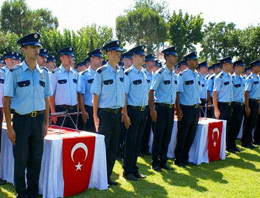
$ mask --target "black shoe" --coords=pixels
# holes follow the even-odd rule
[[[254,142],[255,145],[260,145],[260,142]]]
[[[230,153],[236,153],[235,149],[229,148],[226,150]]]
[[[139,172],[135,172],[137,173],[134,173],[134,176],[137,178],[145,178],[147,177]]]
[[[249,147],[251,149],[255,149],[259,147],[252,145],[254,144],[250,144]]]
[[[182,162],[176,162],[175,160],[175,165],[179,166],[180,167],[185,167],[186,165]]]
[[[237,152],[239,152],[243,151],[243,150],[236,147],[234,150]]]
[[[166,164],[164,164],[160,166],[162,168],[167,170],[171,170],[173,169]]]
[[[113,181],[110,179],[109,178],[108,183],[110,186],[113,185],[118,185],[118,182]]]
[[[133,175],[135,174],[123,174],[123,177],[127,180],[132,181],[136,181],[139,179]]]
[[[197,165],[195,163],[191,162],[187,162],[189,161],[185,162],[185,165]]]
[[[157,172],[161,172],[162,171],[160,167],[158,166],[154,166],[152,167],[154,171],[155,170]]]
[[[139,157],[144,157],[144,153],[139,153]]]
[[[0,180],[0,185],[2,185],[6,184],[6,181],[5,181],[1,179]]]

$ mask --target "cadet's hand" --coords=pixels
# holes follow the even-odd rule
[[[52,116],[52,120],[53,124],[56,124],[57,120],[57,117],[56,116]]]
[[[7,130],[8,132],[8,137],[11,141],[13,144],[14,145],[15,145],[16,139],[16,134],[12,126],[11,128]]]
[[[212,108],[211,107],[210,105],[212,105],[212,103],[210,99],[209,99],[207,103],[208,103],[208,109]]]
[[[251,109],[249,107],[245,107],[245,111],[246,117],[250,117],[249,116],[251,112]]]
[[[219,109],[214,108],[216,109],[214,109],[215,118],[218,119],[219,119],[220,115],[220,113]]]
[[[83,112],[82,113],[82,117],[83,123],[86,123],[89,118],[89,114],[85,111]]]
[[[131,124],[131,122],[129,116],[126,114],[124,114],[122,115],[126,129],[129,129],[129,127]]]
[[[94,122],[95,126],[96,132],[98,132],[99,124],[99,120],[98,116],[93,115]]]
[[[178,109],[177,111],[176,109],[178,121],[181,121],[183,117],[183,113],[181,109]]]
[[[150,109],[150,114],[153,122],[157,122],[157,113],[155,109],[151,110]]]

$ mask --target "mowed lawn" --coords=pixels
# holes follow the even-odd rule
[[[134,182],[129,182],[124,179],[122,175],[123,172],[121,163],[117,160],[112,178],[117,181],[120,185],[109,188],[108,190],[100,191],[96,189],[90,189],[78,195],[72,197],[79,198],[116,198],[120,197],[124,198],[129,197],[143,197],[147,198],[174,197],[201,197],[240,198],[256,198],[260,197],[260,149],[251,150],[243,148],[243,152],[236,154],[230,154],[225,161],[212,162],[209,164],[203,164],[199,166],[190,165],[185,168],[180,168],[174,165],[172,160],[169,160],[168,164],[174,169],[170,171],[165,171],[158,173],[152,170],[150,166],[151,157],[147,156],[143,158],[139,157],[138,161],[141,173],[147,175],[147,178]],[[11,197],[15,197],[14,187],[10,184],[8,184],[0,187],[0,198]]]

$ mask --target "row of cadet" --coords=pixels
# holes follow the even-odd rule
[[[231,57],[221,58],[218,63],[208,67],[206,62],[198,63],[197,52],[192,52],[186,55],[176,68],[178,57],[175,47],[169,47],[163,50],[165,65],[161,66],[152,54],[145,56],[145,46],[141,45],[133,48],[121,55],[120,41],[116,40],[108,43],[100,49],[96,49],[89,53],[89,67],[79,73],[74,67],[74,50],[71,46],[59,50],[61,65],[55,69],[55,59],[48,60],[47,50],[39,50],[38,65],[49,73],[48,78],[41,76],[40,85],[44,87],[50,87],[49,101],[51,114],[65,111],[71,113],[71,119],[53,116],[52,120],[53,124],[73,128],[78,127],[82,130],[97,132],[105,136],[108,182],[110,186],[118,184],[110,178],[119,149],[121,149],[124,161],[124,177],[128,180],[135,180],[146,177],[138,171],[137,160],[140,151],[148,153],[148,143],[151,127],[154,134],[152,149],[152,168],[156,171],[163,169],[172,169],[167,164],[167,152],[174,122],[174,113],[178,119],[178,126],[177,143],[175,151],[175,165],[185,167],[188,163],[188,154],[196,133],[199,117],[208,115],[219,119],[227,120],[227,151],[232,152],[239,152],[235,140],[245,114],[245,128],[242,139],[242,146],[254,149],[253,140],[256,145],[260,143],[258,122],[260,92],[259,85],[260,60],[250,63],[251,69],[247,68],[247,77],[242,76],[245,68],[242,59],[233,63]],[[26,67],[27,60],[16,66],[9,64],[10,57],[4,56],[5,64],[1,78],[6,81],[4,88],[5,96],[12,96],[9,90],[13,89],[14,84],[9,82],[13,81],[14,72]],[[21,105],[17,100],[11,100],[11,107],[18,115],[26,115],[43,109],[37,109],[37,104],[27,103]],[[34,83],[27,77],[22,75],[15,80],[20,88],[33,87]],[[108,60],[102,67],[103,57],[102,50],[106,53]],[[123,57],[123,67],[117,65]],[[252,135],[253,129],[255,128],[254,141]],[[32,39],[29,34],[26,41]],[[26,95],[30,92],[24,92],[20,95]],[[74,112],[81,112],[80,117]],[[34,42],[29,42],[31,46]],[[52,66],[49,62],[54,62]]]

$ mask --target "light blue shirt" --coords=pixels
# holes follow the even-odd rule
[[[169,67],[164,66],[164,67],[160,69],[154,74],[152,82],[150,89],[155,91],[154,97],[156,103],[175,104],[176,97],[177,83],[177,76],[173,68],[171,72],[168,68]]]
[[[180,74],[178,80],[178,85],[177,92],[179,92],[179,98],[180,104],[189,106],[201,103],[200,97],[201,85],[200,87],[199,75],[196,71],[194,72],[188,68],[181,73]]]
[[[257,74],[251,73],[246,80],[245,85],[245,91],[248,91],[249,93],[249,98],[251,99],[255,99],[259,100],[260,98],[260,81],[259,76],[255,75]]]
[[[98,107],[101,108],[110,108],[114,109],[123,107],[125,104],[125,99],[124,78],[124,74],[123,69],[118,66],[116,67],[116,71],[108,62],[106,65],[98,69],[94,77],[94,80],[91,89],[91,93],[99,96],[99,102]]]
[[[211,92],[210,93],[211,98],[213,95],[214,80],[216,76],[215,72],[214,74],[210,75],[208,78],[207,87],[207,91]]]
[[[50,84],[49,83],[49,78],[47,70],[40,68],[37,63],[35,70],[31,70],[27,65],[25,61],[22,61],[21,66],[17,66],[9,71],[8,70],[4,90],[4,96],[12,97],[11,104],[11,109],[14,109],[17,113],[22,115],[30,113],[34,111],[41,111],[45,109],[45,98],[51,96]]]
[[[89,106],[93,106],[92,100],[93,96],[93,95],[90,91],[94,80],[94,76],[96,72],[90,67],[88,69],[81,73],[79,78],[80,82],[80,88],[79,93],[83,95],[84,100],[84,104]]]
[[[216,77],[214,81],[214,86],[213,91],[217,91],[218,92],[217,96],[218,102],[232,102],[233,100],[233,87],[231,75],[223,71],[216,76]]]
[[[201,87],[200,98],[203,99],[207,99],[207,81],[204,76],[200,74],[200,83]]]
[[[52,80],[52,87],[53,95],[55,99],[55,105],[68,105],[73,106],[77,104],[78,103],[77,98],[77,92],[79,89],[79,85],[78,72],[74,69],[71,66],[69,71],[66,71],[62,64],[60,68],[53,72],[51,76]]]
[[[3,107],[3,102],[2,104],[3,99],[2,101],[4,94],[4,90],[5,76],[5,69],[4,68],[0,68],[0,107]]]
[[[137,106],[147,106],[148,104],[148,96],[149,86],[146,75],[144,71],[144,70],[139,71],[134,65],[125,71],[125,77],[124,81],[125,85],[125,92],[127,95],[127,103],[128,105]]]
[[[149,88],[150,88],[152,82],[153,76],[154,74],[149,72],[147,69],[143,69],[146,75]]]
[[[233,101],[236,102],[243,102],[243,104],[245,100],[244,97],[244,92],[245,90],[244,81],[242,77],[237,75],[235,72],[232,76],[233,90]]]

